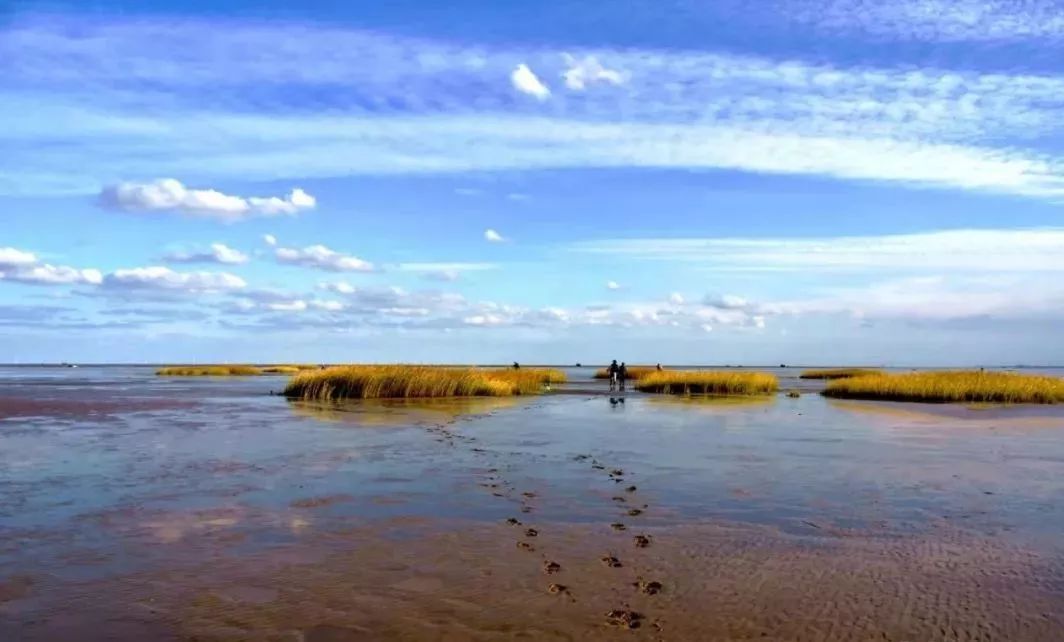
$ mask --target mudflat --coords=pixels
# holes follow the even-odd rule
[[[149,369],[84,369],[61,376],[22,369],[2,372],[10,398],[36,399],[60,389],[68,401],[108,398],[108,412],[87,416],[59,409],[0,419],[0,638],[15,640],[97,639],[254,640],[1060,640],[1064,634],[1064,506],[1064,414],[1056,409],[974,408],[828,401],[814,394],[751,400],[675,400],[630,393],[620,398],[578,392],[598,384],[571,375],[570,393],[533,398],[319,405],[292,403],[268,393],[283,386],[283,376],[219,382],[153,380]]]

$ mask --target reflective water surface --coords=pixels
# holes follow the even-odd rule
[[[760,541],[759,550],[815,551],[824,546],[875,546],[838,554],[826,567],[868,569],[867,551],[948,545],[958,559],[1006,559],[997,546],[1023,558],[1001,573],[1031,580],[1029,603],[1059,604],[1064,590],[1064,411],[1054,406],[1001,408],[829,401],[814,393],[820,384],[795,379],[796,369],[780,370],[784,387],[806,391],[797,399],[669,399],[633,393],[609,397],[587,369],[570,369],[571,382],[542,397],[321,405],[289,402],[278,395],[285,377],[163,379],[145,367],[19,368],[0,368],[0,614],[2,639],[47,639],[64,625],[93,617],[69,607],[71,596],[108,593],[150,576],[161,601],[173,599],[166,619],[161,606],[111,618],[118,639],[133,620],[169,633],[221,639],[257,639],[285,633],[268,616],[231,626],[218,624],[218,614],[186,614],[207,592],[222,590],[248,559],[272,570],[280,558],[303,565],[303,580],[333,568],[408,555],[430,542],[447,553],[427,566],[443,574],[457,558],[467,562],[446,579],[417,580],[408,560],[380,567],[400,592],[375,605],[440,609],[461,590],[431,582],[457,582],[470,567],[503,569],[515,550],[508,517],[537,525],[536,558],[548,555],[549,533],[557,534],[554,555],[572,555],[598,538],[619,537],[624,547],[635,527],[654,534],[659,558],[643,570],[671,569],[678,584],[708,574],[714,555],[694,552],[711,541],[725,547]],[[260,576],[253,589],[228,586],[238,604],[265,600],[279,610],[289,602],[276,594],[278,576]],[[550,630],[535,628],[544,639],[583,638],[600,631],[573,612]],[[1050,639],[1058,619],[1016,620],[1012,639]],[[347,622],[336,637],[312,623],[299,630],[305,639],[357,639],[358,623]],[[446,621],[493,640],[493,628],[457,608]],[[513,606],[527,603],[522,582],[542,582],[543,574],[513,568]],[[607,571],[589,570],[584,580],[610,604]],[[690,607],[675,595],[655,602],[663,620]],[[789,638],[758,615],[745,615],[779,639]],[[352,613],[352,604],[337,596],[329,611]],[[414,639],[438,639],[413,629],[391,632]],[[895,616],[873,611],[868,630]],[[495,591],[469,600],[498,599],[501,613],[507,601]],[[791,556],[768,552],[760,567]],[[195,581],[169,575],[196,568]],[[822,639],[848,639],[829,626]],[[68,606],[61,621],[54,611],[61,598]],[[924,631],[906,619],[898,631]],[[340,556],[327,565],[316,558],[325,554]],[[315,581],[320,590],[332,580],[325,574]],[[657,635],[671,631],[656,620]]]

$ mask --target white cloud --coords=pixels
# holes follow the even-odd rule
[[[334,300],[328,300],[316,299],[311,301],[310,302],[310,306],[315,309],[328,312],[337,312],[343,310],[346,306],[342,302]]]
[[[685,297],[681,294],[677,292],[672,292],[669,297],[669,302],[674,305],[683,305],[685,302]]]
[[[7,269],[16,267],[32,265],[38,262],[37,257],[32,253],[23,251],[9,247],[0,248],[0,269]]]
[[[497,243],[504,242],[506,239],[500,234],[495,230],[490,228],[485,230],[484,235],[484,239],[490,242]]]
[[[1029,42],[1039,38],[1057,39],[1064,36],[1064,18],[1061,14],[1059,3],[1054,0],[1026,0],[1022,2],[1011,0],[893,0],[881,3],[861,0],[806,0],[789,6],[790,17],[825,31],[861,32],[877,36],[935,42],[1025,40]]]
[[[691,262],[718,269],[758,271],[773,270],[896,270],[944,270],[974,272],[1013,272],[1036,271],[1064,272],[1064,228],[1037,228],[1033,229],[968,229],[876,236],[765,238],[724,237],[718,238],[628,239],[581,242],[571,246],[574,251],[649,260]]]
[[[248,255],[221,243],[211,243],[209,250],[189,252],[175,252],[168,254],[165,258],[168,262],[179,263],[213,263],[231,265],[245,264],[249,259]]]
[[[108,208],[134,212],[164,212],[175,211],[230,222],[257,215],[266,216],[291,215],[316,206],[316,199],[298,187],[284,197],[252,197],[246,198],[228,195],[213,189],[189,189],[176,179],[166,178],[144,183],[124,182],[103,188],[99,196],[100,204]]]
[[[299,300],[294,300],[294,301],[270,303],[264,304],[267,309],[272,311],[291,312],[305,311],[308,307],[307,301]]]
[[[458,270],[442,269],[440,270],[428,271],[422,272],[422,277],[428,280],[447,282],[453,282],[457,281],[461,278],[461,274]]]
[[[658,167],[703,168],[890,182],[907,186],[1004,193],[1048,199],[1064,196],[1064,166],[1058,153],[1064,78],[1054,72],[1024,72],[1005,64],[983,73],[974,62],[955,66],[872,65],[818,54],[816,62],[694,50],[588,48],[573,52],[573,61],[598,60],[631,74],[623,92],[586,90],[557,92],[553,119],[536,117],[538,110],[513,104],[511,87],[485,81],[515,72],[514,61],[527,60],[555,72],[542,48],[463,44],[327,26],[272,24],[219,26],[210,20],[120,20],[69,27],[60,19],[15,27],[3,38],[11,86],[23,88],[4,96],[0,142],[7,153],[0,193],[82,193],[91,185],[123,175],[200,176],[235,181],[393,173],[401,174],[574,167]],[[987,12],[971,8],[993,6],[993,19],[972,22],[974,29],[1010,29],[1021,34],[1050,24],[1058,5],[1048,0],[1017,10],[1001,0],[902,0],[895,4],[839,0],[845,14],[870,14],[869,24],[905,26],[928,5],[934,8],[923,17],[932,32],[941,25],[939,10],[957,25]],[[275,109],[233,98],[205,112],[184,99],[192,92],[254,85],[279,87]],[[234,217],[252,200],[215,193],[204,199],[223,216]],[[67,141],[63,154],[44,154],[32,142],[50,136]],[[792,0],[823,23],[833,11],[811,0]],[[179,60],[164,43],[189,42]],[[303,91],[339,83],[352,92]],[[267,198],[254,201],[265,210],[288,209]],[[1050,59],[1055,51],[1050,46],[1032,53],[1032,59]],[[899,11],[905,19],[882,19],[876,12]],[[304,200],[296,194],[281,199],[297,209]],[[483,88],[471,105],[468,87]],[[302,108],[311,92],[315,109]]]
[[[340,294],[352,294],[357,291],[357,287],[345,282],[325,282],[319,284],[319,288]]]
[[[246,287],[247,283],[241,278],[230,273],[201,271],[193,272],[178,272],[162,266],[151,266],[117,270],[105,277],[102,282],[105,287],[117,290],[148,290],[193,293],[212,293],[239,290]]]
[[[369,272],[374,270],[374,266],[370,263],[356,257],[337,252],[323,245],[318,244],[301,249],[278,247],[275,251],[275,259],[281,263],[337,272]]]
[[[551,93],[550,89],[540,81],[536,75],[526,64],[522,63],[517,66],[511,73],[511,82],[514,88],[523,93],[533,96],[541,101],[545,100],[550,97]]]
[[[728,310],[741,310],[750,307],[751,303],[746,299],[740,296],[730,294],[718,295],[707,295],[703,300],[703,305]]]
[[[0,247],[0,281],[14,282],[38,285],[66,285],[75,284],[98,285],[103,281],[102,273],[95,269],[80,269],[64,266],[57,266],[42,262],[35,254],[9,247]]]
[[[277,245],[277,240],[275,236],[270,234],[266,234],[262,236],[264,243],[272,247]]]
[[[615,281],[607,281],[606,286],[607,289],[612,290],[619,290],[621,286]]]
[[[563,57],[568,68],[563,74],[566,86],[570,89],[576,91],[583,91],[589,85],[600,83],[615,85],[622,85],[626,79],[625,75],[618,71],[605,68],[596,57],[589,55],[580,60],[571,55],[566,53]]]
[[[475,326],[498,326],[507,324],[507,319],[501,315],[493,314],[479,314],[467,317],[463,320],[465,324]]]
[[[453,282],[459,280],[464,273],[498,269],[498,265],[490,263],[462,262],[411,262],[395,265],[394,269],[403,272],[411,272],[420,274],[424,279],[443,282]]]
[[[56,266],[42,263],[11,271],[0,271],[0,279],[24,283],[48,285],[76,284],[99,285],[103,279],[102,273],[95,269],[79,269],[63,266]]]

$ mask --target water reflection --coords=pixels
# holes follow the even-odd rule
[[[1064,418],[1054,405],[1006,404],[944,404],[827,399],[827,403],[831,408],[860,415],[866,419],[898,425],[942,425],[991,426],[1006,425],[1012,427],[1027,426],[1031,427],[1042,426],[1064,427]]]
[[[761,408],[768,409],[776,404],[777,396],[730,396],[708,395],[694,395],[690,396],[653,396],[646,398],[652,408],[656,406],[659,410],[688,411],[710,414],[718,414],[738,410],[752,410]]]
[[[296,415],[334,423],[346,423],[370,426],[396,426],[449,421],[462,416],[490,414],[497,411],[516,407],[524,402],[518,397],[469,397],[467,398],[418,399],[355,400],[335,403],[299,401],[290,401],[289,406]]]

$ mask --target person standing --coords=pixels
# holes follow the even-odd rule
[[[607,370],[609,378],[611,392],[615,391],[618,383],[619,367],[616,360],[613,360]]]
[[[622,362],[619,367],[618,370],[619,390],[623,392],[625,390],[627,375],[627,370],[626,366],[624,362]]]

